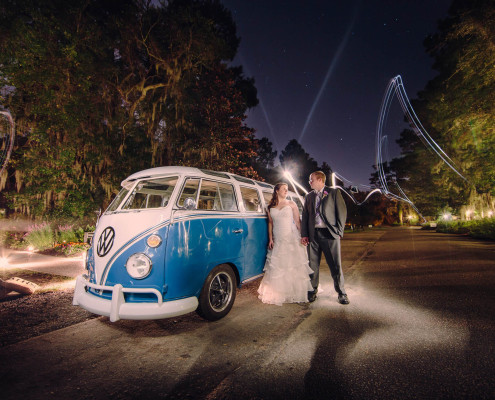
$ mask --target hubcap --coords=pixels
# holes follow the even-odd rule
[[[229,275],[223,272],[221,272],[214,277],[210,284],[209,293],[209,301],[212,308],[214,310],[217,312],[221,312],[226,308],[229,303],[232,296],[232,281]]]

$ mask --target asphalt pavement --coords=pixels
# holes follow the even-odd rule
[[[190,399],[488,399],[495,398],[495,339],[493,334],[495,327],[495,243],[409,228],[396,228],[347,234],[342,243],[344,271],[350,305],[339,305],[326,265],[322,265],[320,291],[314,304],[263,305],[257,298],[258,280],[242,288],[229,315],[220,321],[207,322],[194,314],[159,321],[119,321],[113,324],[104,316],[0,349],[0,378],[3,382],[1,399],[47,399],[145,399],[149,398]]]

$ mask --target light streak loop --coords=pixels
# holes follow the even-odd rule
[[[394,183],[400,195],[392,193],[388,185],[384,168],[382,149],[386,147],[387,137],[383,135],[383,131],[393,97],[394,93],[395,94],[403,111],[415,133],[426,147],[431,148],[445,163],[451,169],[460,177],[464,180],[468,181],[459,171],[452,160],[434,140],[430,136],[422,124],[412,106],[407,95],[401,76],[399,75],[391,79],[386,89],[381,105],[376,134],[376,164],[378,171],[379,180],[382,187],[382,192],[386,197],[405,202],[411,205],[412,208],[426,221],[412,201],[408,198],[396,180]]]

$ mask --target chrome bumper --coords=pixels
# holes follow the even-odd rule
[[[93,313],[106,316],[113,322],[123,319],[143,320],[152,319],[159,319],[173,317],[185,314],[196,310],[198,304],[198,300],[195,296],[177,300],[163,302],[162,295],[158,290],[151,288],[125,288],[119,284],[112,286],[104,286],[91,283],[83,276],[81,275],[76,278],[76,283],[73,300],[73,304],[81,307]],[[125,301],[124,293],[154,293],[157,297],[157,303],[129,303]],[[97,296],[87,291],[87,288],[109,291],[113,292],[111,300],[105,299]]]

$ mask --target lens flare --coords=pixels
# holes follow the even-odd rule
[[[7,257],[0,257],[0,268],[6,268],[10,265]]]

